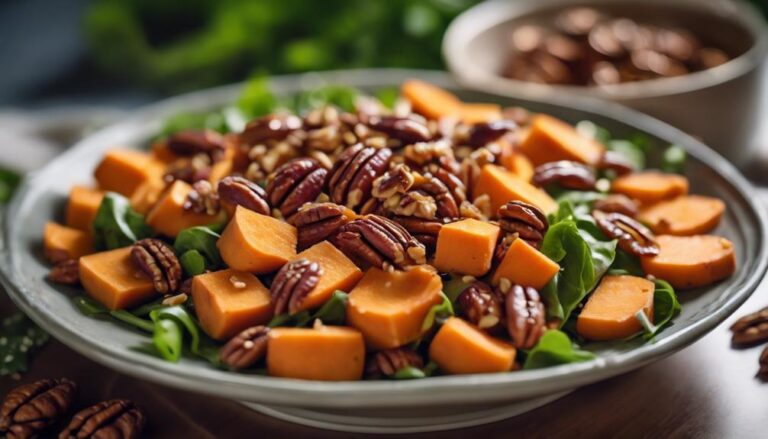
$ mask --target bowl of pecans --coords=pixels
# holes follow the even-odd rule
[[[545,0],[536,2],[510,1],[485,2],[467,11],[452,23],[444,38],[443,53],[450,70],[463,85],[497,93],[534,96],[590,96],[621,103],[670,123],[703,140],[737,165],[744,165],[750,158],[754,132],[758,124],[764,60],[768,43],[768,28],[757,10],[742,2],[726,0],[650,0],[638,1],[604,0]]]

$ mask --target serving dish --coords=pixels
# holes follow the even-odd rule
[[[185,360],[173,365],[135,350],[145,337],[109,322],[87,318],[78,312],[63,288],[55,288],[44,280],[47,268],[39,247],[44,222],[59,215],[67,190],[72,184],[83,183],[105,150],[116,145],[138,148],[159,131],[162,119],[181,110],[206,110],[233,101],[239,86],[224,87],[178,97],[137,112],[134,116],[90,136],[46,167],[26,178],[4,216],[0,250],[2,281],[16,304],[52,335],[88,357],[120,371],[163,384],[242,401],[265,413],[313,426],[360,431],[417,431],[455,428],[501,419],[541,405],[575,388],[637,368],[680,349],[698,339],[733,312],[751,294],[765,271],[768,255],[765,245],[766,217],[753,200],[752,188],[729,163],[697,141],[670,126],[622,107],[588,99],[554,98],[546,102],[508,98],[460,90],[442,73],[399,70],[361,70],[273,78],[270,86],[279,96],[324,82],[350,85],[368,91],[397,85],[407,78],[419,78],[447,88],[465,99],[515,105],[552,114],[573,123],[587,118],[619,135],[628,136],[638,131],[648,133],[657,154],[670,142],[683,146],[690,155],[686,173],[699,192],[728,200],[728,211],[716,232],[735,243],[739,268],[731,278],[711,288],[681,293],[683,313],[652,343],[605,344],[594,361],[506,374],[450,376],[411,381],[347,382],[336,383],[314,382],[230,373],[213,369],[201,362]]]

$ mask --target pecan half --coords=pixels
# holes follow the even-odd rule
[[[441,168],[445,169],[449,172],[455,173],[459,172],[460,165],[455,156],[451,142],[444,140],[421,142],[406,146],[403,152],[404,162],[413,169],[432,172],[437,168]]]
[[[143,272],[152,279],[155,290],[161,294],[168,294],[176,291],[181,283],[182,269],[178,259],[173,250],[169,245],[158,239],[152,238],[147,238],[138,241],[132,246],[131,253],[132,259]]]
[[[534,347],[545,330],[545,309],[538,292],[533,287],[524,287],[520,285],[513,285],[508,292],[505,301],[506,303],[507,329],[515,347],[519,349],[530,349]]]
[[[233,208],[239,205],[258,213],[265,215],[269,215],[271,211],[267,198],[267,193],[261,186],[245,178],[238,176],[227,176],[218,183],[217,191],[220,202]]]
[[[167,140],[168,149],[175,154],[179,156],[193,156],[199,154],[205,154],[213,161],[217,161],[223,157],[225,149],[225,138],[219,133],[212,130],[186,130],[172,134]]]
[[[220,360],[231,369],[245,369],[252,366],[265,357],[267,347],[268,335],[270,328],[266,326],[259,325],[245,329],[228,341],[221,349],[219,355]]]
[[[410,144],[429,140],[432,136],[429,129],[425,124],[408,117],[386,116],[373,116],[368,119],[368,126],[372,129],[384,133],[390,137],[399,140],[404,144]]]
[[[732,343],[734,346],[741,347],[751,346],[768,340],[768,307],[742,317],[731,326],[732,336]]]
[[[457,201],[447,185],[438,178],[426,173],[424,183],[417,185],[417,189],[424,192],[432,197],[435,201],[437,209],[436,214],[437,218],[442,219],[454,219],[460,217],[459,205],[461,204],[461,201]]]
[[[72,419],[68,426],[60,433],[59,439],[75,439],[82,438],[105,439],[137,439],[141,437],[147,419],[142,409],[135,405],[132,401],[123,399],[115,399],[101,402],[78,412]]]
[[[462,180],[454,173],[452,173],[443,168],[439,168],[430,173],[447,187],[456,204],[460,206],[463,202],[467,200],[467,193],[466,186]]]
[[[317,285],[323,273],[322,267],[317,262],[311,262],[306,259],[301,258],[288,263],[282,267],[275,277],[271,286],[270,292],[274,306],[274,311],[276,315],[287,313],[295,314],[305,299]]]
[[[599,162],[596,168],[603,170],[608,170],[613,171],[616,175],[620,176],[636,171],[635,167],[630,163],[620,154],[614,151],[605,151],[601,157]]]
[[[469,135],[468,144],[474,147],[481,147],[489,143],[497,140],[506,134],[517,129],[517,124],[511,120],[502,119],[500,120],[475,124],[472,128]]]
[[[332,201],[354,210],[359,208],[370,198],[374,181],[387,171],[392,153],[390,149],[386,148],[377,149],[372,147],[366,147],[358,143],[346,149],[339,157],[330,172],[327,181],[327,187]]]
[[[421,356],[413,350],[401,347],[384,350],[374,353],[369,359],[366,365],[366,375],[371,378],[389,377],[394,375],[398,371],[407,367],[424,368],[424,362]]]
[[[284,116],[276,115],[269,115],[250,121],[239,136],[240,143],[251,145],[261,144],[269,140],[284,140],[293,132],[302,128],[303,122],[299,117],[291,115]]]
[[[473,282],[459,295],[458,302],[460,306],[464,317],[470,322],[482,329],[491,330],[495,330],[502,327],[503,309],[503,304],[499,296],[489,285],[484,282],[478,280]]]
[[[555,183],[567,189],[582,190],[592,190],[595,188],[596,180],[594,172],[591,168],[583,164],[572,161],[559,161],[542,164],[534,169],[533,183],[540,187]]]
[[[408,166],[404,164],[398,164],[378,178],[373,182],[372,193],[373,197],[381,199],[387,199],[397,194],[404,194],[412,187],[415,181],[414,175]]]
[[[376,215],[367,215],[362,218],[354,220],[342,226],[332,240],[337,247],[348,256],[360,259],[376,267],[384,268],[388,265],[402,268],[409,265],[426,263],[426,248],[418,241],[402,226],[386,218]]]
[[[539,248],[548,228],[548,221],[545,214],[537,207],[521,201],[509,201],[498,209],[499,226],[506,234],[517,234],[519,238],[524,240],[536,248]]]
[[[768,380],[768,345],[761,353],[759,359],[759,363],[760,367],[758,371],[757,376],[763,380]]]
[[[610,194],[605,198],[594,202],[593,209],[608,213],[619,213],[635,219],[639,212],[639,207],[636,201],[622,194]]]
[[[219,198],[216,191],[209,181],[205,180],[193,182],[192,189],[188,194],[186,199],[183,205],[183,209],[196,213],[201,214],[216,215],[219,211]]]
[[[278,208],[284,218],[289,218],[304,204],[314,202],[322,192],[328,171],[315,160],[310,158],[300,158],[289,161],[277,169],[275,173],[270,175],[266,189],[269,201],[273,208]]]
[[[80,283],[79,268],[79,259],[66,259],[54,265],[48,275],[48,280],[55,283],[66,285],[77,285]]]
[[[598,226],[605,235],[611,239],[618,239],[618,247],[631,254],[637,256],[650,256],[659,254],[659,247],[652,232],[647,228],[635,220],[627,216],[620,213],[605,213],[601,211],[594,210],[592,214],[595,219]]]
[[[435,220],[428,220],[416,217],[411,217],[395,216],[391,219],[404,227],[413,237],[424,245],[427,249],[434,250],[436,246],[438,236],[443,224],[442,222]]]
[[[0,434],[9,439],[19,439],[36,437],[42,430],[54,423],[68,412],[74,400],[77,388],[75,383],[67,379],[45,379],[16,387],[6,395],[0,407]]]
[[[211,172],[212,159],[207,154],[198,154],[191,157],[178,160],[170,165],[163,177],[163,181],[168,184],[180,180],[191,184],[197,181],[208,179]]]
[[[350,220],[345,214],[345,207],[332,203],[312,203],[302,206],[293,216],[289,218],[288,222],[297,228],[298,242],[299,249],[307,248],[332,236],[343,225]]]

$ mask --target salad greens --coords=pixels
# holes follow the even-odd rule
[[[549,330],[544,333],[535,347],[527,353],[523,369],[535,369],[548,367],[562,364],[592,360],[596,357],[593,353],[575,348],[567,334],[558,330]]]
[[[682,174],[683,173],[687,155],[686,151],[681,147],[677,145],[670,145],[665,151],[662,157],[662,162],[660,167],[662,171],[666,172]]]
[[[109,192],[104,196],[93,223],[94,239],[94,245],[97,250],[109,250],[124,247],[132,244],[138,240],[152,236],[153,231],[145,222],[143,216],[131,208],[129,200],[123,196],[113,192]]]
[[[290,326],[291,327],[304,327],[309,325],[313,322],[318,319],[327,325],[343,325],[346,320],[346,309],[348,302],[348,294],[342,291],[338,290],[332,294],[331,298],[316,311],[312,312],[305,310],[293,315],[287,313],[274,316],[267,326],[272,327]]]
[[[15,190],[21,181],[21,177],[18,173],[8,170],[0,168],[0,204],[4,204],[10,200]]]
[[[422,324],[421,331],[425,332],[432,328],[435,323],[441,324],[450,317],[454,316],[454,311],[452,302],[446,294],[440,293],[442,300],[440,304],[432,306],[428,312]]]
[[[190,275],[202,274],[206,270],[212,270],[224,266],[216,243],[220,237],[220,226],[196,226],[181,231],[177,236],[173,245],[175,251],[180,257],[180,261],[186,273]]]

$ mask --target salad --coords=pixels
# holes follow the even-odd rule
[[[621,140],[587,120],[573,126],[552,116],[490,103],[469,103],[434,85],[416,79],[371,95],[332,84],[286,98],[273,95],[264,79],[249,81],[237,102],[218,111],[174,115],[145,150],[109,149],[94,172],[94,187],[71,187],[64,224],[48,223],[44,231],[44,252],[52,266],[49,281],[74,286],[74,302],[85,315],[111,320],[147,333],[147,343],[136,348],[174,363],[186,355],[228,370],[311,380],[407,379],[449,374],[508,372],[590,360],[601,343],[651,339],[671,323],[680,309],[676,291],[710,285],[730,276],[736,269],[733,244],[711,233],[726,209],[723,200],[689,193],[684,151],[673,144],[654,167],[648,166],[649,141],[641,135]]]

